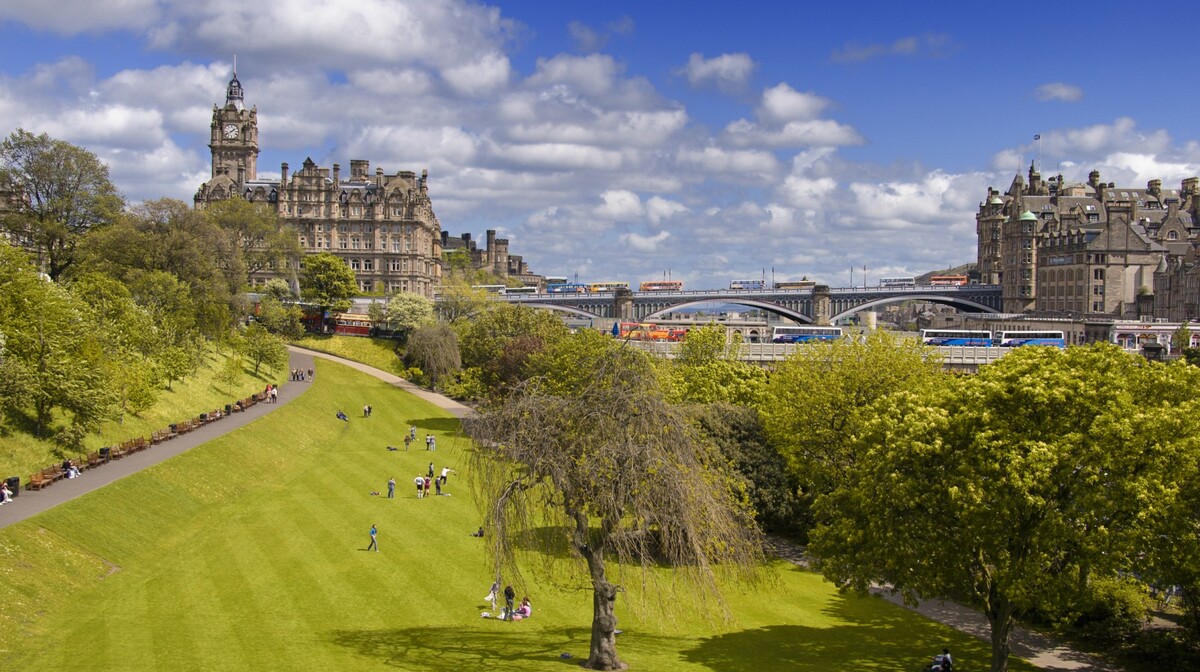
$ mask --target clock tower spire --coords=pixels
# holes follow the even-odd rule
[[[225,106],[221,107],[214,105],[209,148],[212,154],[212,178],[224,175],[237,182],[256,179],[256,162],[258,153],[257,120],[257,108],[245,109],[243,88],[237,76],[235,65],[232,77],[227,86]]]

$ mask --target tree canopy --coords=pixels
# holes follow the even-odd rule
[[[328,252],[324,252],[305,257],[303,271],[300,282],[301,294],[304,300],[318,307],[321,313],[330,312],[343,312],[349,309],[351,303],[350,299],[358,292],[355,275],[343,260]]]
[[[390,329],[406,336],[420,327],[430,323],[434,320],[434,305],[432,301],[424,296],[409,292],[396,292],[388,301],[383,311],[385,324]]]
[[[479,502],[492,533],[490,549],[498,570],[520,575],[518,547],[526,543],[543,552],[544,569],[553,570],[555,552],[567,551],[570,561],[564,570],[586,581],[593,593],[593,615],[588,669],[608,670],[624,668],[616,651],[614,603],[625,586],[609,578],[610,560],[616,568],[640,568],[634,584],[658,588],[665,575],[688,585],[687,595],[704,595],[721,604],[719,574],[752,577],[762,561],[761,540],[738,480],[725,471],[725,461],[711,443],[703,440],[679,410],[664,401],[645,355],[605,338],[585,338],[583,348],[574,336],[552,345],[536,357],[563,362],[562,347],[579,356],[556,380],[552,374],[521,383],[496,409],[465,421],[466,429],[479,445],[472,458]],[[663,563],[676,570],[666,575],[651,570]],[[536,533],[545,526],[552,534]]]
[[[56,282],[76,262],[76,248],[83,235],[114,220],[124,205],[122,198],[110,180],[108,167],[89,151],[66,142],[18,129],[0,144],[0,195],[14,200],[16,207],[0,210],[0,225],[19,244],[35,251],[42,268]]]
[[[265,204],[247,201],[240,198],[233,198],[209,204],[204,211],[205,216],[228,237],[231,244],[237,247],[245,274],[244,281],[249,284],[253,275],[273,269],[280,271],[296,265],[302,253],[295,231],[286,225],[274,210]]]

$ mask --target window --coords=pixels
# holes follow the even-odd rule
[[[356,250],[361,249],[361,241],[359,237],[356,236],[351,239],[351,248]]]
[[[396,259],[389,260],[389,271],[397,272],[401,270],[400,264],[400,260]]]
[[[348,249],[348,241],[344,238],[340,238],[339,241],[339,249]]]
[[[1174,241],[1178,239],[1178,235],[1177,231],[1173,230],[1168,232],[1167,239],[1171,241]]]
[[[1098,269],[1093,269],[1093,280],[1104,281],[1105,277],[1105,269],[1102,268]]]
[[[360,261],[357,259],[350,259],[350,268],[355,271],[360,271]]]
[[[323,233],[325,230],[325,225],[322,223],[318,223],[316,226],[316,231],[319,233]]]
[[[398,239],[392,239],[392,252],[398,253],[401,252],[401,241]]]
[[[1092,291],[1093,295],[1103,296],[1104,292],[1103,285],[1093,285]]]
[[[363,271],[374,271],[374,265],[372,259],[363,259]]]
[[[1096,301],[1092,303],[1092,312],[1099,313],[1103,312],[1103,302]]]

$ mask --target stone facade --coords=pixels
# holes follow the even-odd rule
[[[464,233],[457,237],[451,237],[447,231],[442,231],[441,236],[442,249],[446,251],[463,250],[469,258],[474,269],[485,271],[499,278],[515,278],[527,286],[538,287],[541,291],[545,290],[546,281],[544,277],[533,273],[520,255],[509,254],[509,240],[496,237],[496,230],[486,230],[486,248],[480,249],[470,233]]]
[[[201,209],[211,202],[232,198],[243,198],[272,208],[296,233],[305,254],[330,252],[342,259],[354,271],[361,292],[407,291],[432,297],[441,277],[442,230],[429,198],[427,170],[419,176],[408,170],[386,176],[380,167],[371,174],[368,160],[351,160],[349,176],[342,175],[339,163],[325,169],[306,158],[300,170],[290,174],[288,164],[283,162],[279,181],[257,179],[258,132],[256,108],[244,109],[242,88],[235,74],[228,84],[225,106],[214,106],[211,127],[212,177],[195,193],[195,208]],[[257,285],[272,277],[282,277],[294,284],[297,269],[275,269],[251,279]]]
[[[1086,184],[1066,183],[1061,175],[1044,181],[1031,164],[1027,180],[1019,173],[1005,193],[990,188],[976,215],[978,272],[982,283],[1002,285],[1004,313],[1042,312],[1075,315],[1103,315],[1117,318],[1166,317],[1188,311],[1181,302],[1200,305],[1200,295],[1185,299],[1187,282],[1200,289],[1200,268],[1194,262],[1193,242],[1198,238],[1194,222],[1200,219],[1200,179],[1184,179],[1179,190],[1163,189],[1160,180],[1150,180],[1145,188],[1121,187],[1101,182],[1099,171],[1092,171]]]

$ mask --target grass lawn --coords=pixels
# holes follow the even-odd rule
[[[174,381],[171,390],[162,389],[154,406],[137,416],[126,416],[119,420],[105,422],[98,433],[85,437],[84,444],[87,450],[91,451],[139,436],[149,437],[152,432],[165,428],[168,424],[194,417],[261,390],[270,382],[283,382],[288,378],[284,370],[274,371],[265,365],[261,367],[258,376],[252,376],[253,366],[246,362],[243,379],[234,388],[214,381],[227,356],[211,350],[205,354],[203,365],[192,375],[182,381]],[[24,482],[30,473],[62,461],[51,456],[56,447],[52,441],[35,437],[25,433],[13,432],[0,437],[0,478],[18,474]]]
[[[398,349],[398,342],[391,339],[356,337],[352,336],[307,334],[300,339],[291,343],[297,346],[327,353],[369,365],[386,372],[398,374],[405,370],[400,357],[403,353],[402,349]]]
[[[403,391],[336,364],[318,359],[320,373],[307,393],[247,427],[0,532],[0,659],[14,669],[95,670],[425,670],[452,672],[514,668],[526,671],[571,669],[587,654],[592,596],[576,586],[534,582],[517,589],[532,598],[534,617],[514,623],[479,618],[490,579],[481,541],[468,535],[480,522],[466,483],[466,440],[455,437],[456,420]],[[856,670],[917,670],[945,645],[954,650],[959,670],[986,669],[987,645],[878,599],[841,596],[816,575],[780,562],[776,580],[755,592],[732,592],[728,598],[736,621],[713,625],[698,614],[638,617],[620,597],[618,650],[632,669],[660,671]],[[429,461],[459,469],[446,486],[450,496],[416,499],[413,477],[426,473]],[[417,424],[421,446],[426,432],[438,435],[438,451],[387,452],[385,445],[398,445],[410,421]],[[336,408],[357,409],[370,402],[374,417],[336,421]],[[378,524],[380,552],[366,552],[370,525]],[[397,478],[397,499],[387,500],[385,481]],[[1034,669],[1018,662],[1013,670]]]

